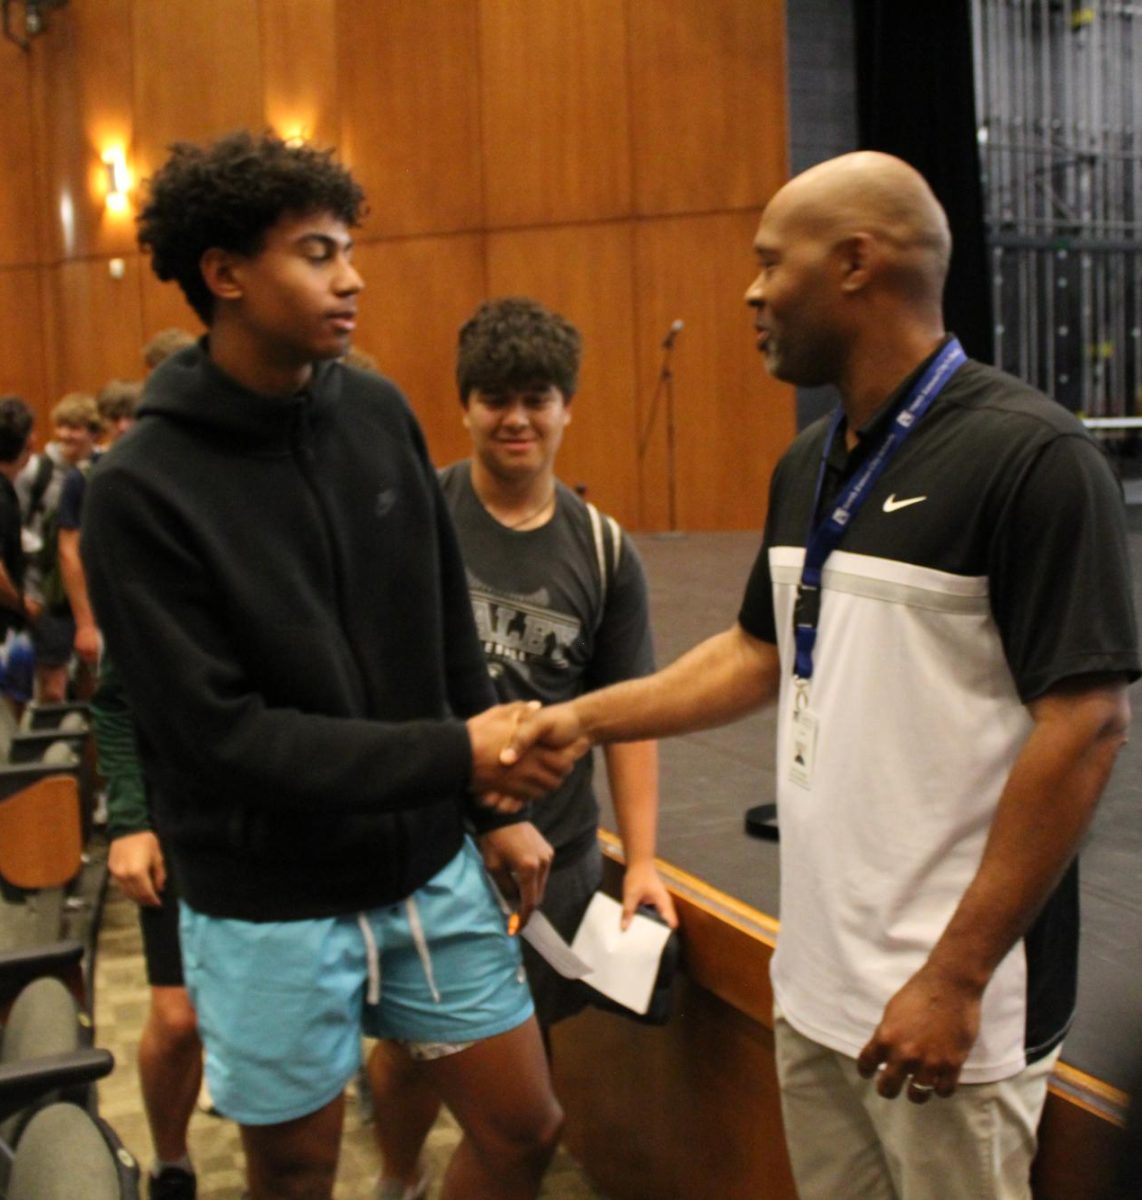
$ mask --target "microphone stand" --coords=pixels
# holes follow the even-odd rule
[[[671,357],[677,330],[672,328],[662,343],[663,356],[647,419],[638,448],[638,461],[642,464],[655,423],[660,402],[665,397],[666,416],[668,525],[670,534],[677,534],[675,432],[675,417],[673,375],[671,364]]]

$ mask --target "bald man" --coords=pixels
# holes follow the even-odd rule
[[[1029,1172],[1047,1081],[1074,1008],[1077,928],[1075,854],[1130,723],[1125,685],[1140,673],[1120,490],[1098,447],[1064,409],[1010,376],[968,359],[942,325],[941,298],[951,247],[945,215],[920,175],[890,156],[861,152],[818,165],[782,187],[764,211],[754,246],[761,270],[745,296],[755,313],[758,346],[772,375],[798,385],[836,384],[841,407],[797,438],[774,471],[765,536],[736,623],[657,674],[544,710],[516,736],[518,750],[540,738],[557,745],[585,732],[595,742],[652,738],[719,725],[775,700],[778,706],[777,784],[781,826],[781,929],[772,969],[777,1057],[788,1146],[801,1200],[943,1200],[1030,1197]]]

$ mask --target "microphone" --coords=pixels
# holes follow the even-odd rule
[[[684,321],[681,319],[675,319],[671,324],[661,344],[663,349],[671,350],[678,333],[682,331],[684,327]]]

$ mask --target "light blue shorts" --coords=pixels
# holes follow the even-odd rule
[[[295,1119],[320,1109],[335,1098],[361,1065],[361,1034],[418,1043],[469,1043],[505,1032],[527,1021],[533,1011],[516,940],[507,935],[506,922],[473,844],[467,839],[456,857],[408,900],[361,914],[322,919],[263,923],[204,916],[182,904],[181,934],[186,980],[206,1051],[206,1078],[217,1110],[242,1125],[268,1125]]]

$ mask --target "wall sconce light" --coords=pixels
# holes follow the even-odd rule
[[[65,7],[67,0],[23,0],[24,17],[23,22],[23,36],[18,32],[15,26],[12,9],[16,0],[0,0],[4,36],[26,52],[30,49],[31,39],[45,31],[47,24],[46,14],[49,9]]]
[[[124,213],[128,210],[129,202],[128,194],[131,184],[130,175],[123,151],[117,147],[103,152],[102,159],[106,173],[106,184],[107,188],[105,200],[108,211],[118,214]]]
[[[292,122],[283,128],[280,135],[282,139],[288,146],[295,147],[305,146],[309,141],[309,128],[300,122]]]

